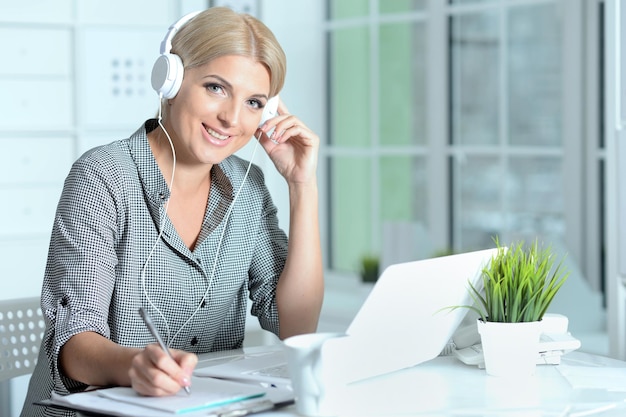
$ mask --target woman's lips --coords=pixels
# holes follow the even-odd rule
[[[209,127],[205,127],[205,129],[210,136],[221,141],[225,141],[230,138],[230,136],[221,134]]]

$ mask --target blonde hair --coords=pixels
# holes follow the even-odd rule
[[[249,14],[240,14],[227,7],[213,7],[201,12],[180,28],[173,38],[171,52],[178,55],[181,59],[185,69],[201,66],[218,57],[230,55],[235,55],[249,57],[262,64],[268,69],[270,76],[270,97],[277,95],[283,87],[286,74],[286,58],[285,53],[272,32],[264,23]],[[161,107],[164,117],[167,111],[167,100],[163,100]]]
[[[266,25],[257,19],[247,14],[239,14],[226,7],[215,7],[203,11],[182,27],[172,40],[172,53],[179,55],[185,68],[191,68],[203,65],[216,58],[227,55],[236,55],[249,57],[266,66],[270,74],[270,96],[275,96],[283,87],[286,70],[286,58],[283,50],[273,34]]]

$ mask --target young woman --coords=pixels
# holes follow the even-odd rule
[[[319,138],[280,101],[277,115],[259,126],[265,105],[282,89],[286,67],[284,52],[269,29],[257,19],[222,8],[211,8],[179,23],[168,35],[171,51],[182,61],[184,77],[175,79],[173,92],[162,88],[153,76],[153,84],[162,98],[159,118],[146,121],[131,137],[88,151],[74,164],[66,180],[54,222],[42,291],[42,307],[47,325],[36,370],[32,376],[22,416],[72,415],[31,403],[50,397],[52,391],[62,394],[83,390],[90,386],[131,385],[138,393],[155,396],[170,395],[188,385],[199,353],[242,347],[248,300],[262,327],[282,338],[316,330],[324,292],[318,220],[318,195],[316,175]],[[233,154],[253,139],[264,149],[288,184],[290,207],[289,237],[279,228],[276,211],[259,168]],[[172,360],[157,344],[137,312],[141,306],[151,317],[172,353]]]

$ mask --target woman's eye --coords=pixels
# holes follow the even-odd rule
[[[219,93],[221,93],[223,90],[222,86],[218,85],[220,84],[216,84],[210,83],[212,84],[206,84],[205,87],[208,90],[212,92]]]
[[[263,108],[264,106],[262,102],[256,99],[251,99],[253,100],[249,100],[250,105],[255,108]]]

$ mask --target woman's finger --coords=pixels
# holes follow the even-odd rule
[[[156,344],[147,345],[144,351],[134,357],[129,374],[131,378],[132,386],[137,392],[143,395],[155,396],[170,395],[175,393],[185,386],[189,386],[191,373],[197,362],[195,355],[180,351],[173,351],[173,358],[168,355]],[[182,365],[180,367],[178,360]]]

